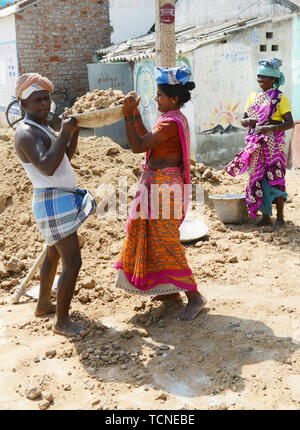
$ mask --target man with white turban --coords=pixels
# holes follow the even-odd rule
[[[50,94],[55,90],[52,82],[36,73],[23,74],[18,80],[16,88],[16,95],[25,111],[25,119],[18,124],[15,136],[15,148],[20,161],[34,188],[32,208],[39,229],[47,245],[47,253],[40,270],[40,290],[35,315],[40,316],[55,312],[53,332],[68,336],[76,336],[86,329],[71,321],[69,314],[69,309],[75,287],[76,280],[81,266],[81,254],[76,231],[85,220],[95,210],[95,201],[88,191],[78,189],[75,175],[71,166],[70,161],[76,150],[80,130],[75,119],[64,114],[58,138],[48,125],[47,120],[51,104]],[[58,280],[57,299],[56,308],[51,301],[51,290],[60,257],[62,261],[62,272]]]

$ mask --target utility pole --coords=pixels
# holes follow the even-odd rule
[[[176,50],[175,27],[175,0],[155,0],[155,20],[156,42],[156,67],[176,67]]]

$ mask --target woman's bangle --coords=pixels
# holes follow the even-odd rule
[[[140,119],[141,119],[141,115],[139,114],[140,115],[132,116],[125,116],[125,121],[128,122],[134,122]]]
[[[125,121],[128,122],[134,122],[135,121],[135,117],[133,116],[125,116]]]

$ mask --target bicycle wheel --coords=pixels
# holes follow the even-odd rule
[[[24,114],[22,109],[20,107],[18,100],[13,100],[7,107],[5,113],[6,119],[10,127],[12,127],[24,118]]]

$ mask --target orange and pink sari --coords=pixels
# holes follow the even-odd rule
[[[116,286],[128,292],[143,295],[162,295],[174,293],[180,291],[197,291],[197,286],[191,270],[188,265],[185,254],[185,250],[180,241],[179,227],[185,216],[188,204],[190,177],[189,167],[190,153],[190,137],[187,119],[180,111],[170,111],[160,117],[154,128],[160,121],[171,120],[176,121],[182,146],[183,158],[183,167],[173,167],[154,170],[147,165],[150,155],[149,151],[146,156],[146,162],[143,166],[143,170],[137,193],[133,202],[127,225],[127,233],[124,244],[115,267],[118,271],[116,282]]]

